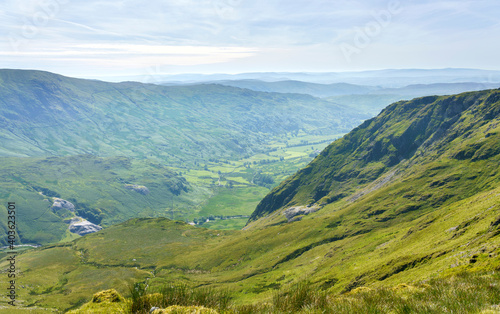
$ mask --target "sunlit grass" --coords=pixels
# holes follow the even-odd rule
[[[173,284],[162,287],[159,291],[152,293],[146,293],[146,288],[144,284],[137,283],[130,287],[131,299],[129,313],[150,313],[150,309],[154,307],[162,308],[166,308],[170,306],[201,306],[214,309],[221,312],[228,311],[231,299],[229,292],[222,290],[217,290],[210,288],[203,288],[193,289],[184,284]]]
[[[500,276],[495,272],[487,273],[461,273],[451,277],[435,279],[429,281],[416,283],[412,285],[402,284],[395,287],[388,287],[372,289],[368,288],[359,288],[345,294],[329,294],[308,282],[300,282],[286,289],[276,291],[268,302],[243,305],[236,305],[231,302],[231,295],[228,291],[209,289],[193,289],[183,285],[174,285],[163,288],[160,292],[149,294],[145,293],[143,284],[136,284],[132,293],[132,299],[130,313],[146,313],[154,306],[163,308],[172,305],[195,306],[203,306],[215,309],[222,313],[342,313],[350,314],[355,313],[474,313],[490,310],[498,310],[500,306]]]

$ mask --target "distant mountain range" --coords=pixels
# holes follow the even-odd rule
[[[320,72],[316,73],[298,72],[263,72],[232,74],[181,74],[165,75],[160,73],[147,76],[130,77],[129,80],[144,81],[151,83],[174,84],[199,83],[220,81],[255,80],[267,82],[290,81],[299,81],[309,83],[327,84],[342,83],[376,86],[387,88],[394,88],[417,84],[454,83],[474,82],[481,83],[500,83],[500,71],[483,70],[475,69],[466,69],[450,68],[448,69],[393,69],[352,72]]]
[[[296,81],[287,81],[267,82],[256,80],[236,80],[232,81],[217,81],[212,83],[249,89],[257,91],[287,93],[293,93],[308,94],[317,97],[326,97],[352,95],[393,95],[410,99],[423,96],[432,95],[447,95],[459,93],[467,91],[476,91],[500,87],[500,83],[478,83],[474,82],[450,83],[417,84],[394,88],[385,88],[378,86],[368,86],[345,83],[321,84]]]
[[[199,76],[193,75],[179,76],[179,82],[161,83],[165,85],[173,85],[198,84],[202,82],[244,88],[256,91],[306,94],[326,99],[335,103],[352,108],[360,112],[374,116],[390,103],[401,100],[406,100],[429,95],[449,95],[464,92],[491,89],[500,87],[500,71],[489,71],[466,69],[417,70],[389,70],[337,73],[253,73],[234,75],[215,75]]]

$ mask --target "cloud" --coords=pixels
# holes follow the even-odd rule
[[[493,0],[443,0],[439,1],[421,0],[293,0],[172,0],[152,1],[114,0],[4,0],[0,6],[0,37],[0,67],[37,67],[48,70],[63,70],[72,75],[101,70],[122,72],[126,70],[141,71],[140,67],[185,65],[192,72],[192,66],[213,64],[218,72],[254,69],[259,70],[321,70],[330,71],[356,69],[363,67],[426,67],[453,60],[448,66],[463,67],[477,66],[500,69],[499,62],[489,54],[477,48],[497,51],[500,45],[493,39],[498,37],[500,28],[500,6]],[[391,15],[390,22],[369,38],[369,43],[347,63],[339,48],[344,43],[353,44],[359,31],[376,22],[376,15],[386,11],[394,2],[402,7],[401,13]],[[437,54],[453,54],[454,58],[442,59]],[[460,54],[452,49],[461,49]]]
[[[222,47],[200,46],[176,46],[136,44],[116,43],[87,43],[83,44],[73,44],[62,46],[42,47],[44,48],[22,51],[0,51],[3,60],[12,60],[13,63],[29,59],[36,59],[42,62],[48,62],[52,61],[61,64],[71,64],[83,67],[87,64],[95,66],[115,67],[119,66],[122,69],[139,69],[150,66],[157,65],[195,65],[228,62],[237,59],[250,57],[258,51],[255,49],[244,47]]]

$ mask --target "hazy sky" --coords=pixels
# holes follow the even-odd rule
[[[103,0],[2,0],[0,7],[0,26],[2,39],[0,45],[0,68],[40,69],[76,77],[92,77],[186,73],[230,73],[272,71],[300,72],[351,71],[392,68],[441,68],[452,67],[500,70],[500,5],[498,0],[455,0],[451,1],[429,0],[282,0],[165,0],[159,1]]]

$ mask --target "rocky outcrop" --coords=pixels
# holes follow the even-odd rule
[[[285,209],[283,213],[285,216],[288,222],[291,222],[301,220],[302,216],[318,211],[321,207],[316,205],[314,206],[309,206],[311,207],[303,206],[298,206],[292,207]]]
[[[128,189],[133,190],[141,194],[146,195],[150,193],[149,189],[146,186],[140,185],[125,184],[125,188]]]
[[[76,211],[75,210],[75,205],[70,202],[66,200],[59,198],[54,198],[53,200],[53,204],[51,207],[51,208],[53,211],[57,211],[62,209],[66,209],[72,212]]]
[[[84,219],[79,217],[75,217],[68,223],[70,224],[69,228],[70,232],[75,233],[82,236],[87,234],[96,232],[102,229],[102,227],[98,225],[92,223]]]

